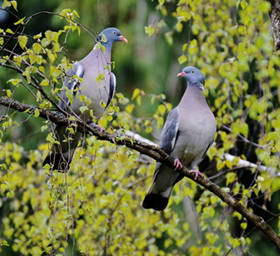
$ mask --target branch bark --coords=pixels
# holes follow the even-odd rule
[[[278,50],[280,49],[280,1],[278,0],[269,0],[270,4],[271,4],[270,17],[272,26],[272,30],[275,44],[275,49]]]
[[[199,176],[195,181],[195,174],[190,172],[187,168],[183,167],[179,172],[197,183],[213,193],[232,208],[238,212],[250,222],[254,224],[259,230],[263,232],[265,236],[272,241],[280,252],[280,238],[268,224],[259,216],[255,215],[252,211],[221,188],[204,176]],[[166,165],[172,168],[174,159],[171,157],[157,146],[143,141],[137,140],[130,136],[123,134],[110,134],[105,131],[100,131],[97,127],[91,126],[79,120],[72,121],[70,122],[75,122],[79,131],[95,136],[100,140],[104,140],[109,141],[117,145],[123,145],[135,150],[165,164]],[[65,125],[69,124],[69,118],[58,112],[45,109],[40,109],[33,106],[27,105],[6,97],[0,97],[0,105],[2,105],[16,110],[22,112],[28,112],[28,114],[34,114],[36,109],[40,112],[39,116],[43,118],[51,121],[56,124]]]

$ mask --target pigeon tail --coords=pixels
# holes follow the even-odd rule
[[[149,208],[159,211],[161,211],[165,209],[168,203],[169,197],[166,197],[161,194],[153,193],[148,193],[145,197],[143,202],[142,204],[143,208],[147,209],[151,209]]]

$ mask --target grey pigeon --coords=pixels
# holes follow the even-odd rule
[[[60,96],[61,99],[58,106],[65,110],[74,113],[80,117],[86,122],[90,122],[92,119],[90,112],[97,118],[101,117],[103,113],[110,103],[115,92],[116,86],[116,80],[115,76],[111,70],[111,53],[113,42],[122,41],[126,43],[129,41],[125,38],[117,28],[110,27],[105,29],[97,36],[96,43],[90,53],[81,60],[74,63],[71,69],[67,71],[63,86],[64,89]],[[65,126],[55,126],[55,135],[60,144],[54,144],[50,153],[46,158],[43,164],[50,164],[52,169],[63,170],[67,170],[72,159],[76,147],[81,137],[81,133],[70,133],[68,128]],[[73,98],[70,105],[69,95],[69,91],[73,96]],[[90,104],[86,104],[82,97],[87,99],[85,100]],[[86,105],[87,109],[85,107],[81,112],[81,107],[85,106]]]
[[[187,88],[178,106],[173,109],[169,113],[161,134],[160,147],[173,157],[175,158],[174,165],[175,169],[180,169],[183,165],[192,170],[195,174],[195,178],[201,174],[198,170],[198,165],[205,155],[213,141],[216,130],[216,123],[215,118],[208,105],[202,91],[204,87],[204,77],[200,70],[191,66],[187,66],[177,75],[186,79]],[[184,177],[174,170],[158,162],[155,172],[153,183],[143,202],[143,208],[151,208],[155,210],[165,210],[174,185]]]

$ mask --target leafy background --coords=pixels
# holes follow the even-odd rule
[[[176,1],[122,0],[118,1],[70,0],[30,0],[18,2],[17,11],[11,5],[8,16],[1,24],[1,43],[21,56],[19,62],[28,61],[32,67],[44,67],[44,78],[37,77],[37,72],[21,64],[26,72],[25,79],[30,75],[48,81],[41,86],[55,99],[55,92],[50,90],[48,84],[61,84],[59,66],[67,68],[68,60],[78,60],[87,54],[93,46],[96,33],[108,26],[117,26],[129,40],[129,45],[115,44],[113,52],[118,93],[106,114],[98,123],[113,133],[116,128],[134,131],[156,142],[165,116],[172,104],[176,105],[185,89],[184,82],[177,79],[176,75],[184,65],[198,66],[207,78],[205,94],[218,122],[218,130],[214,146],[209,150],[207,158],[201,163],[200,168],[209,178],[221,173],[214,181],[244,203],[278,230],[279,180],[280,123],[279,57],[274,49],[269,16],[269,2],[262,0],[184,0]],[[0,106],[1,118],[0,143],[0,246],[0,255],[201,255],[278,255],[269,241],[237,213],[230,209],[215,196],[185,178],[177,185],[167,210],[161,213],[143,209],[140,204],[150,184],[155,164],[132,150],[96,140],[92,137],[86,138],[86,146],[78,148],[69,173],[50,173],[48,169],[42,168],[41,163],[52,142],[50,124],[36,117],[15,112]],[[26,103],[50,107],[24,79],[14,72],[0,68],[1,93]],[[235,155],[254,163],[271,167],[272,172],[264,172],[251,168],[236,168],[236,161],[226,161],[222,158],[225,152]],[[72,12],[73,20],[64,19],[56,15],[42,13],[35,16],[26,24],[13,24],[20,19],[42,11],[58,13],[64,16]],[[23,36],[9,41],[3,32],[15,31],[24,27]],[[7,52],[1,51],[1,60],[5,58]],[[42,49],[48,49],[47,55]],[[79,27],[77,21],[84,26]]]

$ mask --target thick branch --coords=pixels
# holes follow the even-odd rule
[[[242,204],[218,186],[205,177],[200,175],[195,181],[194,177],[196,176],[184,167],[180,172],[185,176],[191,179],[213,193],[248,220],[248,221],[252,223],[260,230],[275,244],[280,252],[280,238],[266,222],[260,217],[253,213]],[[97,128],[86,124],[78,120],[76,121],[77,129],[88,134],[95,135],[99,139],[109,141],[118,145],[124,145],[141,153],[149,156],[158,161],[162,162],[173,169],[173,159],[161,149],[156,146],[146,142],[142,142],[131,137],[123,135],[118,135],[110,134],[105,131],[101,131]],[[64,125],[69,124],[69,119],[62,114],[50,110],[40,109],[27,105],[6,97],[0,97],[0,104],[14,109],[21,112],[28,111],[29,114],[32,114],[38,109],[42,118],[49,120],[57,124]]]
[[[246,160],[241,159],[237,156],[232,155],[228,153],[224,153],[222,156],[223,159],[232,162],[236,161],[236,159],[238,159],[237,163],[234,165],[239,168],[253,168],[257,169],[261,171],[268,172],[270,175],[275,176],[279,176],[280,174],[279,172],[275,172],[277,171],[273,168],[262,165],[258,165],[250,162]],[[144,138],[138,134],[134,133],[130,131],[126,131],[125,134],[126,135],[130,137],[132,137],[137,140],[154,146],[157,146],[157,144],[145,138]]]

